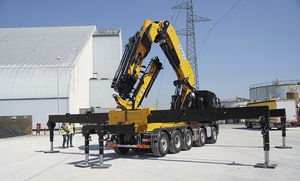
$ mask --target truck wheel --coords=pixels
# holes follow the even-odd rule
[[[207,138],[207,143],[214,144],[216,143],[217,139],[217,131],[215,127],[214,128],[213,126],[211,131],[212,131],[211,135],[212,133],[211,137]]]
[[[197,139],[196,140],[195,142],[194,140],[194,146],[197,147],[201,147],[205,145],[207,135],[206,134],[205,130],[202,128],[200,128],[198,134],[199,134]]]
[[[183,142],[181,132],[177,130],[175,130],[171,136],[171,138],[169,150],[170,153],[178,153],[180,152],[182,148],[182,144]]]
[[[160,136],[158,140],[158,149],[161,157],[164,157],[168,152],[168,151],[170,144],[168,136],[165,132],[161,132],[160,135]]]
[[[120,155],[126,155],[128,153],[129,149],[130,148],[119,147],[115,147],[113,148],[115,152],[116,153]]]
[[[187,129],[185,133],[185,135],[183,141],[183,145],[182,150],[189,150],[191,149],[193,144],[192,137],[192,133],[190,129]]]

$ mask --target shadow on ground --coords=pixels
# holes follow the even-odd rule
[[[260,149],[264,147],[262,146],[255,146],[241,145],[243,146],[237,145],[220,145],[214,144],[216,145],[207,145],[205,146],[214,147],[222,147],[227,148],[225,147],[232,148],[230,147],[235,148],[260,148]]]
[[[235,129],[244,130],[251,131],[261,131],[261,129],[259,128],[251,128],[241,127],[238,127],[234,128],[231,129]],[[274,129],[275,128],[269,130],[272,131],[282,131],[278,129],[276,129],[278,128]]]
[[[226,160],[217,160],[201,159],[181,158],[179,158],[157,157],[151,154],[147,153],[137,153],[131,150],[128,154],[124,155],[119,155],[115,153],[105,153],[104,156],[104,163],[108,161],[119,159],[126,159],[147,160],[154,160],[160,162],[171,162],[184,163],[205,164],[224,165],[235,166],[246,166],[253,167],[254,165],[238,163],[234,162],[236,161]],[[99,163],[99,155],[97,154],[90,154],[89,157],[89,161],[90,165]],[[67,163],[68,164],[72,165],[76,165],[84,162],[84,153],[80,154],[83,155],[83,160]],[[74,153],[60,152],[60,154],[77,154],[79,153]]]

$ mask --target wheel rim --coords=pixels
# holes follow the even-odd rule
[[[176,148],[179,148],[181,144],[181,141],[178,135],[176,136],[175,136],[174,140],[174,144]]]
[[[166,138],[163,137],[160,142],[161,148],[161,149],[164,153],[167,149],[168,145],[166,144],[168,144]]]
[[[216,140],[217,136],[217,135],[216,131],[213,131],[213,139]]]
[[[191,135],[189,134],[187,134],[186,137],[186,141],[187,145],[191,145],[192,143]]]
[[[205,137],[204,133],[200,133],[200,138],[202,143],[206,142],[205,141]]]

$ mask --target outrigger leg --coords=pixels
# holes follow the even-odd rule
[[[48,151],[43,152],[46,153],[58,153],[59,151],[53,149],[54,134],[54,130],[56,125],[56,123],[51,121],[48,121],[47,125],[49,129],[50,133],[50,150]]]
[[[275,148],[282,149],[292,149],[292,147],[288,146],[286,146],[286,119],[285,117],[281,117],[281,121],[282,135],[282,141],[283,145],[281,146],[275,146]]]
[[[100,169],[107,168],[111,167],[111,164],[103,164],[104,160],[103,162],[104,158],[104,134],[103,130],[99,129],[101,130],[97,131],[97,133],[99,137],[99,163],[92,165],[92,167],[90,168],[96,169]]]
[[[90,167],[91,165],[89,162],[89,138],[90,134],[91,133],[87,132],[82,133],[84,134],[85,140],[85,161],[77,164],[76,163],[75,167],[79,167],[83,168]]]
[[[272,168],[272,169],[276,168],[277,164],[271,164],[269,161],[269,154],[270,146],[269,131],[270,127],[269,116],[267,118],[265,117],[261,117],[260,120],[261,127],[262,129],[263,141],[264,156],[265,162],[263,163],[258,163],[253,167],[264,168]]]

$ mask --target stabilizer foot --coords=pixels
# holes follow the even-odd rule
[[[84,168],[91,167],[91,164],[84,162],[83,163],[79,163],[74,166],[77,167]]]
[[[277,164],[265,163],[258,163],[253,167],[260,168],[268,168],[275,169],[277,166]]]
[[[61,151],[51,150],[50,151],[46,151],[44,152],[45,154],[50,153],[57,153]]]
[[[90,167],[93,169],[103,169],[111,167],[111,164],[95,164]]]
[[[288,146],[275,146],[275,148],[280,149],[292,149],[292,147]]]

